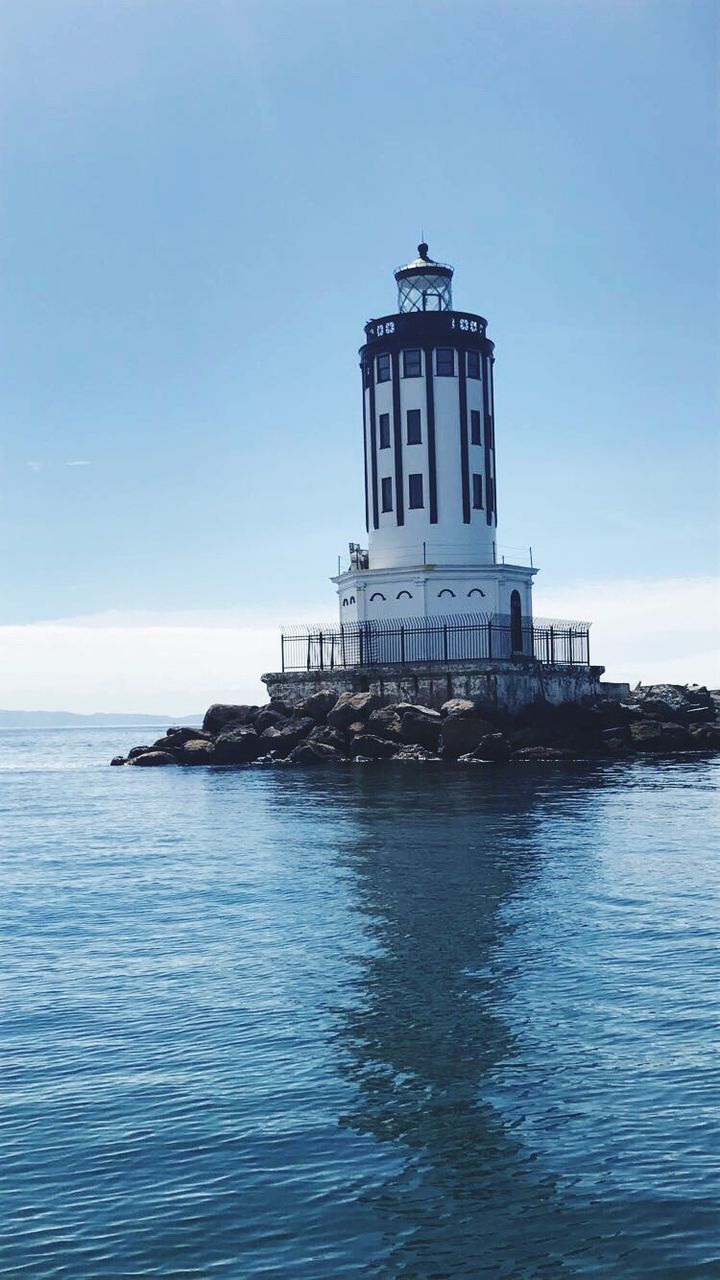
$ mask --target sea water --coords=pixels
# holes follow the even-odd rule
[[[575,1277],[681,1280],[718,1276],[718,968],[716,763],[695,759],[558,767],[351,766],[332,769],[145,770],[107,767],[110,756],[148,734],[124,729],[1,733],[0,1275],[18,1277],[308,1278]]]

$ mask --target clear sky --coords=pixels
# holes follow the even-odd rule
[[[258,669],[278,662],[272,631],[279,618],[334,618],[335,597],[328,579],[349,539],[364,541],[358,352],[366,319],[395,309],[394,267],[413,256],[422,229],[434,256],[455,264],[455,305],[485,314],[495,346],[500,547],[534,547],[538,613],[575,606],[617,650],[610,674],[714,680],[708,615],[718,556],[716,126],[718,4],[713,0],[331,0],[0,0],[2,245],[2,411],[0,539],[0,705],[155,709],[187,709],[206,696],[256,688]],[[144,654],[143,627],[166,629],[167,650],[184,655],[172,685]],[[112,636],[119,627],[127,666],[118,685]],[[55,622],[84,621],[58,645]],[[251,627],[270,636],[269,652],[249,639]],[[234,635],[224,659],[212,646]]]

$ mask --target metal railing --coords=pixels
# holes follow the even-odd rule
[[[344,624],[338,627],[307,625],[281,628],[282,671],[327,670],[388,664],[443,663],[479,660],[504,660],[522,663],[539,662],[545,665],[589,666],[590,662],[589,623],[545,619],[513,620],[509,616],[484,614],[377,620]]]

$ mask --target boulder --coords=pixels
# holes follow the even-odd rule
[[[235,725],[223,730],[215,740],[215,759],[217,763],[226,764],[239,764],[252,762],[257,759],[264,749],[260,738],[252,726]]]
[[[113,757],[110,762],[111,766],[120,766],[126,763],[125,757],[118,755]]]
[[[200,739],[190,739],[184,742],[180,758],[182,764],[189,765],[205,765],[215,762],[215,745],[213,741],[206,738]]]
[[[353,693],[347,692],[341,694],[334,706],[327,715],[327,723],[341,730],[348,729],[351,724],[356,721],[366,721],[372,712],[381,705],[381,700],[377,695],[367,692]]]
[[[273,750],[278,756],[288,756],[292,750],[300,741],[304,740],[315,726],[314,722],[308,717],[296,717],[284,721],[278,726],[272,726],[264,730],[260,737],[261,751]]]
[[[346,754],[346,741],[343,734],[329,726],[317,726],[310,731],[307,740],[309,742],[314,742],[331,746],[343,754]]]
[[[661,752],[689,749],[693,744],[693,740],[688,730],[675,721],[663,722],[655,720],[645,720],[631,724],[630,729],[633,747],[638,751]]]
[[[285,713],[267,706],[261,710],[256,717],[254,724],[256,731],[261,734],[266,730],[272,727],[279,727],[285,723],[289,717]]]
[[[448,700],[441,706],[441,714],[445,716],[467,714],[472,714],[475,710],[475,704],[472,699],[457,697]]]
[[[323,723],[329,713],[335,705],[338,699],[338,691],[331,688],[323,688],[318,690],[302,702],[298,708],[298,715],[310,718],[319,723]]]
[[[710,724],[691,725],[689,731],[691,741],[694,749],[716,750],[720,749],[720,725],[714,723]]]
[[[191,727],[179,726],[170,726],[166,732],[166,736],[184,744],[185,741],[203,739],[210,740],[212,736],[209,732],[201,729]]]
[[[226,726],[232,724],[252,724],[259,709],[255,706],[243,704],[212,704],[205,713],[202,727],[203,731],[216,734]]]
[[[294,747],[287,758],[291,763],[308,764],[318,764],[341,763],[345,760],[343,754],[331,745],[316,741],[305,741]]]
[[[182,740],[178,740],[171,736],[165,735],[154,743],[151,749],[153,750],[169,752],[172,754],[179,754],[182,748]]]
[[[509,760],[511,749],[509,742],[502,733],[493,731],[482,739],[473,753],[478,760],[487,762],[500,763]]]
[[[298,705],[294,702],[276,696],[272,696],[270,700],[268,709],[277,713],[285,718],[289,718],[298,713]]]
[[[410,704],[404,707],[401,716],[401,728],[400,732],[401,740],[406,744],[413,744],[422,746],[434,752],[437,747],[443,721],[438,711],[425,707]]]
[[[366,733],[354,735],[350,741],[349,752],[352,757],[359,755],[373,759],[385,759],[394,755],[397,749],[397,743]]]
[[[151,750],[135,757],[127,762],[130,766],[156,767],[177,764],[175,756],[168,752],[159,750]]]
[[[495,732],[494,726],[488,721],[474,714],[455,714],[448,716],[442,725],[442,732],[440,742],[440,753],[445,758],[455,759],[460,756],[474,751],[483,739]]]
[[[393,704],[389,706],[382,707],[372,712],[367,722],[368,730],[379,737],[390,739],[397,742],[401,741],[401,717]]]
[[[715,712],[714,707],[698,706],[691,706],[686,711],[684,715],[685,724],[692,725],[715,722]]]
[[[508,741],[513,749],[517,749],[534,746],[546,745],[543,741],[544,736],[538,728],[530,727],[522,727],[508,732]]]
[[[399,749],[392,758],[393,761],[408,762],[440,762],[440,757],[423,746],[412,744],[406,744]]]
[[[351,723],[348,727],[346,732],[348,736],[356,735],[365,732],[367,727],[363,721],[358,720]]]
[[[128,760],[133,759],[140,755],[144,754],[153,750],[152,746],[146,745],[139,745],[132,748],[128,753]]]

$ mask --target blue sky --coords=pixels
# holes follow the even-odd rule
[[[647,582],[657,597],[664,581],[707,579],[717,570],[717,275],[714,131],[718,6],[701,0],[450,0],[446,3],[251,0],[5,0],[0,6],[2,37],[2,253],[1,630],[74,618],[211,618],[232,610],[265,625],[280,617],[335,615],[330,576],[347,541],[364,538],[358,349],[367,317],[394,309],[393,267],[412,256],[422,228],[434,255],[455,265],[455,303],[486,315],[495,344],[500,545],[534,547],[538,608],[582,589],[589,604]]]

